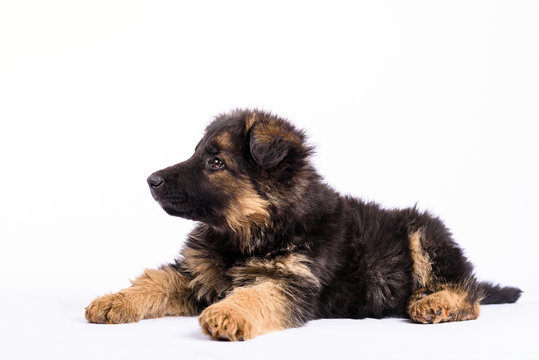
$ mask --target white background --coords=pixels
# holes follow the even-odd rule
[[[522,357],[538,356],[538,345],[526,336],[538,330],[534,308],[539,300],[537,227],[539,194],[539,2],[533,1],[228,1],[7,1],[0,2],[0,307],[8,318],[0,319],[0,332],[9,345],[0,349],[12,358],[36,355],[72,358],[80,346],[89,359],[102,351],[90,345],[99,342],[109,357],[149,355],[127,345],[141,342],[161,349],[156,354],[200,356],[231,355],[261,346],[327,355],[334,351],[361,354],[362,337],[369,336],[370,352],[408,348],[409,352],[388,352],[385,356],[418,356],[406,335],[435,352],[440,344],[426,339],[458,333],[467,335],[451,340],[464,346],[443,347],[446,355],[469,353],[478,332],[498,347],[482,348],[477,356],[503,357],[518,348]],[[95,296],[124,287],[144,269],[172,261],[193,223],[166,215],[152,199],[145,178],[154,171],[189,158],[211,117],[237,107],[255,107],[280,114],[306,130],[317,150],[314,161],[328,183],[340,191],[397,208],[414,205],[442,216],[476,267],[479,278],[521,287],[525,292],[520,304],[485,307],[477,326],[467,323],[421,328],[400,320],[328,321],[314,322],[305,328],[267,336],[244,346],[210,342],[199,334],[196,319],[162,319],[115,327],[86,324],[82,310]],[[310,338],[329,341],[324,351],[310,345]]]

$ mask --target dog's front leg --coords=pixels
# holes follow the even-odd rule
[[[250,339],[256,336],[298,325],[299,317],[294,317],[297,307],[286,293],[286,286],[282,281],[270,280],[263,280],[248,286],[235,288],[226,298],[208,307],[200,314],[199,321],[204,332],[214,338],[233,341]]]
[[[86,309],[85,315],[87,320],[94,323],[122,323],[135,322],[141,319],[160,317],[168,315],[195,315],[199,313],[199,309],[188,287],[188,279],[176,270],[168,266],[164,266],[159,269],[148,269],[140,276],[132,282],[132,286],[118,292],[99,297],[92,301]]]

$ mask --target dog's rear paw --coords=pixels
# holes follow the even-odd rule
[[[450,313],[450,309],[444,304],[435,302],[430,299],[423,300],[419,300],[410,307],[410,318],[416,322],[426,324],[430,323],[435,324],[440,322],[451,321],[453,314]]]
[[[88,321],[94,323],[114,324],[136,322],[141,319],[141,315],[134,304],[133,304],[128,295],[120,292],[121,293],[110,294],[94,299],[86,309],[85,316]]]
[[[442,322],[469,320],[476,319],[479,315],[479,306],[478,301],[472,304],[466,300],[465,294],[447,290],[442,290],[423,297],[420,292],[413,296],[408,309],[410,317],[413,321],[426,324],[430,323],[434,324]]]
[[[210,306],[202,312],[199,318],[199,322],[204,332],[214,338],[219,340],[240,341],[249,339],[255,336],[251,322],[242,312],[241,309],[237,309],[236,307],[221,303],[217,303]]]

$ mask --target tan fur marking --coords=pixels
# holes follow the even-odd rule
[[[479,316],[480,310],[478,301],[471,303],[466,300],[466,291],[450,286],[442,286],[443,290],[437,291],[427,296],[427,289],[420,289],[411,297],[408,306],[408,312],[412,320],[423,324],[454,321],[473,320]]]
[[[254,132],[257,140],[262,142],[267,143],[271,142],[276,137],[282,138],[293,143],[299,144],[299,140],[289,132],[283,129],[280,125],[275,122],[270,120],[269,122],[265,123],[261,123],[254,128]]]
[[[245,129],[245,134],[250,130],[256,121],[257,119],[258,114],[256,112],[252,112],[251,116],[246,120]]]
[[[221,149],[230,150],[234,148],[232,140],[230,134],[226,132],[224,132],[215,137],[215,140],[217,143],[221,148]]]
[[[225,212],[226,220],[231,229],[240,235],[240,237],[248,241],[251,235],[251,227],[254,225],[262,225],[268,221],[269,217],[268,209],[269,205],[267,201],[261,198],[254,190],[244,188],[239,190],[234,201]]]
[[[257,279],[262,274],[275,274],[276,276],[285,275],[295,275],[303,278],[313,286],[320,287],[320,281],[311,271],[308,265],[310,261],[306,256],[299,254],[291,254],[289,255],[276,257],[275,259],[267,259],[251,258],[245,266],[233,268],[231,274],[236,281],[252,281]]]
[[[270,215],[269,212],[269,202],[258,195],[250,181],[239,177],[235,177],[225,170],[210,175],[210,181],[221,188],[229,194],[232,198],[228,207],[224,210],[223,214],[228,225],[238,236],[241,240],[240,246],[244,251],[249,250],[252,245],[250,241],[252,227],[262,227],[268,223]]]
[[[213,298],[224,296],[226,292],[230,289],[230,284],[223,280],[221,270],[217,268],[212,260],[207,255],[204,251],[194,249],[187,247],[182,250],[182,254],[184,258],[184,265],[193,277],[189,283],[189,287],[195,290],[195,295],[197,299],[204,299],[211,302]]]
[[[416,231],[409,236],[409,246],[412,259],[413,263],[413,272],[414,282],[417,287],[428,287],[432,280],[432,264],[429,255],[424,251],[421,243],[423,236],[423,231]]]
[[[227,339],[233,341],[250,339],[256,336],[288,327],[288,301],[283,294],[282,284],[275,281],[265,281],[246,287],[237,288],[223,300],[210,306],[201,313],[199,321],[205,333],[217,339]]]
[[[194,315],[196,311],[186,302],[187,279],[177,272],[167,267],[164,267],[158,270],[146,269],[143,274],[132,282],[132,286],[115,293],[96,298],[86,309],[85,317],[89,322],[100,323],[120,323],[135,322],[144,318],[152,318],[170,315]]]

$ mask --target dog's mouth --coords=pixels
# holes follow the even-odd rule
[[[164,211],[169,215],[183,218],[191,220],[197,220],[197,214],[196,210],[188,206],[183,202],[179,202],[161,201],[157,199],[156,200]]]
[[[173,193],[168,193],[164,191],[159,191],[159,189],[151,187],[151,192],[153,199],[163,206],[166,205],[166,206],[175,207],[177,203],[178,205],[182,205],[187,202],[187,195],[184,191],[178,190]]]
[[[162,206],[163,209],[168,215],[191,219],[193,218],[193,214],[194,212],[190,210],[180,210],[174,207],[164,206]]]
[[[196,212],[189,203],[187,193],[181,189],[175,189],[171,191],[161,183],[150,177],[148,181],[150,185],[150,191],[154,199],[162,208],[166,213],[172,216],[180,217],[192,220],[196,220]]]

